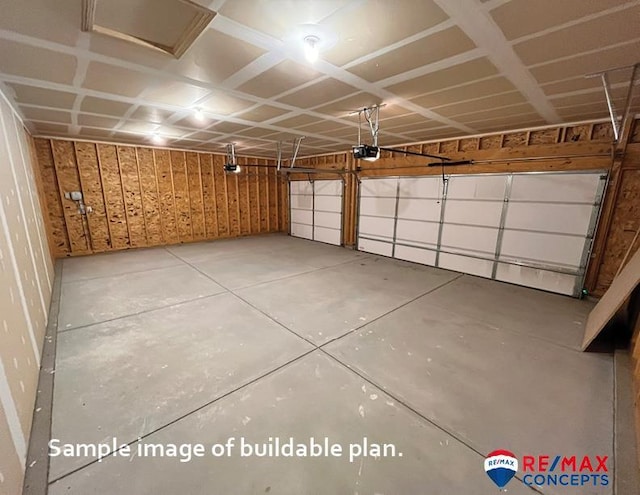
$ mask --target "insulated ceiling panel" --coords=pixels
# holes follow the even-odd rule
[[[354,141],[357,122],[351,112],[381,102],[381,144],[392,144],[588,119],[607,119],[608,111],[599,80],[584,78],[584,74],[638,62],[640,0],[556,1],[402,0],[391,2],[384,0],[230,0],[189,2],[185,0],[96,0],[93,23],[148,42],[143,44],[93,31],[82,32],[82,1],[5,0],[0,18],[0,83],[35,135],[57,134],[70,137],[125,136],[127,140],[149,145],[150,132],[164,132],[165,144],[183,147],[206,143],[220,147],[238,137],[261,139],[253,149],[273,148],[271,140],[307,135],[300,153],[344,151]],[[318,36],[319,60],[312,64],[304,58],[303,37]],[[150,46],[175,46],[188,37],[193,43],[179,58]],[[616,101],[624,100],[626,74],[611,75]],[[218,10],[205,28],[202,7]],[[196,108],[205,114],[196,119]]]

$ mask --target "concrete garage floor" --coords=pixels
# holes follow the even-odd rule
[[[328,437],[332,443],[393,443],[403,457],[311,458],[202,457],[184,463],[175,458],[127,457],[88,458],[52,457],[49,494],[386,494],[487,494],[499,492],[483,471],[483,456],[495,449],[509,449],[517,455],[613,455],[613,355],[578,352],[582,329],[591,304],[584,301],[280,235],[269,235],[68,259],[64,261],[58,333],[52,428],[52,437],[62,443],[135,442],[141,436],[144,443],[205,444],[225,443],[230,436],[257,444],[275,436],[300,442]],[[541,493],[612,493],[612,484],[604,488],[539,487]],[[518,479],[506,486],[513,495],[535,493]]]

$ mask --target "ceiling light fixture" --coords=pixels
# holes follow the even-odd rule
[[[153,143],[159,145],[164,143],[163,138],[156,132],[155,132],[151,134],[151,140]]]
[[[201,108],[196,108],[194,112],[194,115],[195,119],[201,122],[205,120],[205,117],[203,112]]]
[[[317,36],[309,35],[304,38],[304,50],[305,56],[308,62],[313,63],[317,61],[319,56],[319,49],[318,44],[320,40]]]

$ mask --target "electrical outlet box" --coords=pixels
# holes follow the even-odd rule
[[[70,199],[74,201],[81,201],[83,198],[82,193],[79,191],[73,191],[69,193],[70,195]]]

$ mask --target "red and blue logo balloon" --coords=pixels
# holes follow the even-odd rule
[[[518,460],[512,452],[505,450],[496,450],[490,453],[489,453],[484,462],[484,467],[485,471],[491,480],[502,490],[518,471]]]

